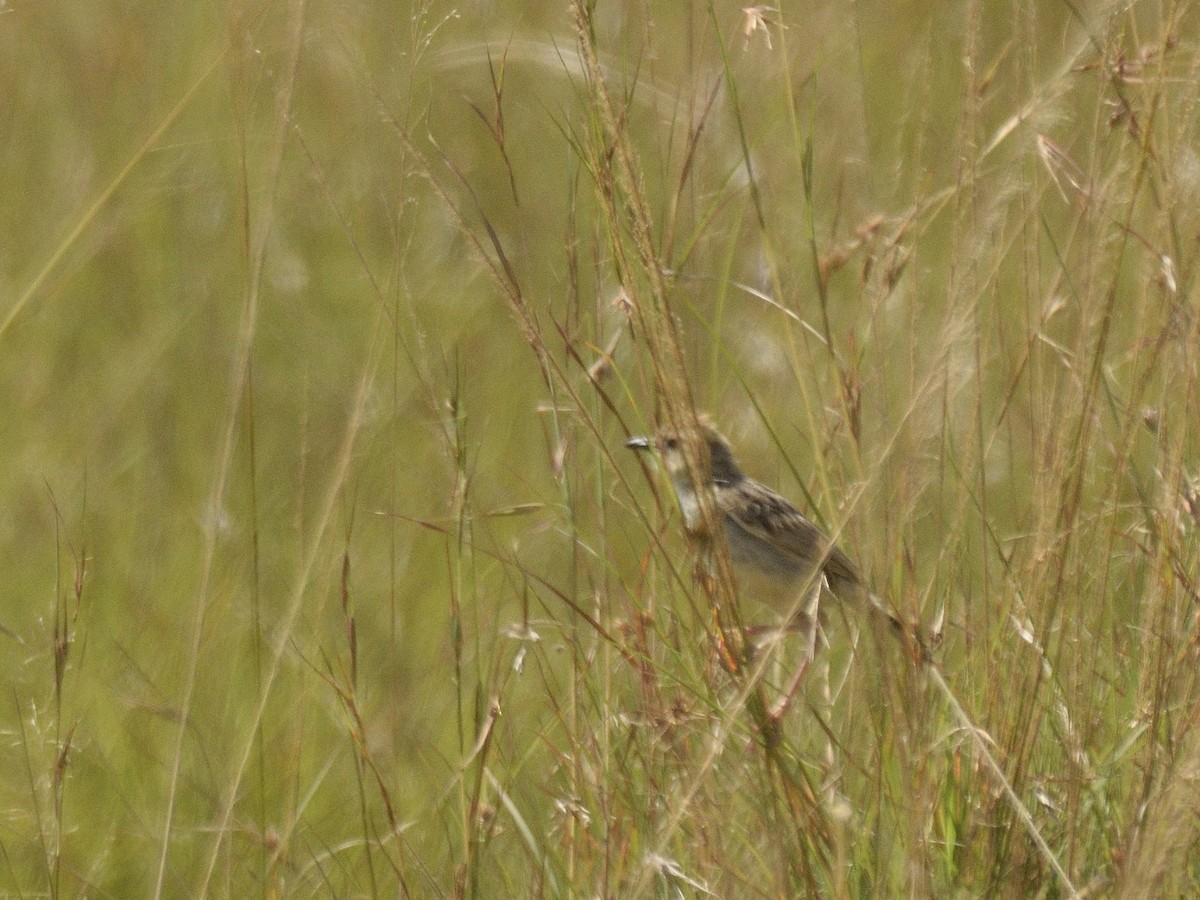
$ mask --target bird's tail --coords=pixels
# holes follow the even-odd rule
[[[886,622],[890,629],[908,648],[912,650],[920,663],[931,663],[932,659],[928,642],[918,624],[903,621],[893,612],[885,600],[878,595],[867,591],[866,596],[868,613],[876,620]]]

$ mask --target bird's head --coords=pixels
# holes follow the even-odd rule
[[[644,437],[633,437],[625,445],[636,450],[655,450],[667,474],[676,485],[690,487],[691,483],[686,456],[688,441],[692,442],[698,455],[701,475],[716,485],[729,485],[741,480],[744,476],[734,458],[729,442],[713,425],[707,416],[700,415],[695,429],[676,429],[670,426],[661,427],[652,439]]]

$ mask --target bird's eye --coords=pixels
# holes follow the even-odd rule
[[[674,438],[666,438],[664,441],[664,445],[665,449],[670,450],[675,450],[678,446],[678,440]]]

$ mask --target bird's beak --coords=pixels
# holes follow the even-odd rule
[[[650,450],[651,446],[651,442],[649,438],[642,436],[635,436],[626,441],[625,446],[628,448],[640,451]]]

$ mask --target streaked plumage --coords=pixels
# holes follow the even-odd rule
[[[901,622],[866,587],[852,560],[786,498],[744,474],[738,465],[727,440],[703,417],[699,424],[702,473],[709,478],[741,596],[761,601],[784,613],[802,606],[801,593],[811,590],[818,578],[817,567],[833,595],[849,606],[883,616],[897,631],[905,631]],[[673,485],[688,532],[697,535],[701,526],[699,503],[689,475],[680,436],[668,427],[659,431],[652,440],[634,437],[626,445],[634,449],[655,449]]]

